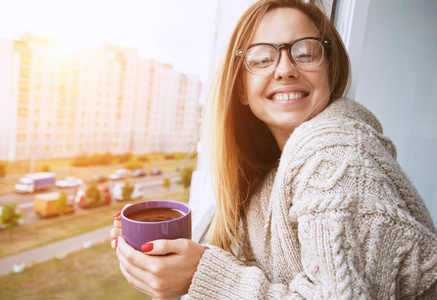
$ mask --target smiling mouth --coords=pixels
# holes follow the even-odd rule
[[[296,93],[277,93],[273,95],[272,94],[271,100],[280,101],[296,100],[297,99],[303,98],[309,95],[307,94],[309,93],[298,92]]]

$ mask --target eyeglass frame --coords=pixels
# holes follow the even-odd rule
[[[331,40],[324,39],[317,37],[304,37],[295,40],[289,43],[284,43],[279,45],[271,43],[264,42],[252,44],[248,46],[246,51],[242,48],[238,49],[235,53],[235,55],[242,57],[246,68],[251,74],[258,76],[267,76],[273,73],[279,63],[281,56],[281,49],[284,48],[287,50],[287,53],[290,60],[297,69],[302,70],[302,69],[298,67],[291,54],[291,49],[294,44],[300,41],[309,39],[318,41],[322,46],[323,51],[322,56],[320,63],[317,67],[324,61],[325,55],[326,47],[331,44]],[[264,45],[271,46],[275,48],[277,53],[277,59],[275,67],[270,73],[260,75],[253,72],[247,65],[246,60],[243,56],[247,50],[253,47],[260,45]]]

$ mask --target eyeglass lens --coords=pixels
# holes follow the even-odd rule
[[[246,53],[245,60],[246,66],[251,73],[258,75],[266,75],[274,71],[278,63],[281,54],[273,45],[269,45],[257,45],[250,47]],[[288,49],[288,53],[290,53],[292,62],[296,65],[297,68],[304,70],[313,70],[321,64],[324,54],[324,49],[321,43],[316,40],[309,39],[307,40],[302,40],[292,44],[291,49]]]

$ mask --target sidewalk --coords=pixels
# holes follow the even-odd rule
[[[111,225],[83,234],[59,241],[50,244],[9,256],[0,259],[0,276],[5,275],[13,271],[14,264],[23,264],[27,267],[29,267],[36,263],[39,263],[53,258],[57,256],[61,257],[73,252],[97,243],[108,241],[108,246],[109,248],[110,231],[113,226]]]

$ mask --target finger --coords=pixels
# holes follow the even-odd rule
[[[150,263],[150,258],[142,253],[143,252],[138,251],[132,247],[128,244],[126,242],[123,238],[123,237],[120,236],[116,239],[118,240],[117,255],[120,261],[127,262],[123,265],[131,264],[143,270],[148,270],[148,263]]]
[[[114,220],[114,227],[119,228],[121,228],[121,221],[119,220]]]
[[[143,293],[151,297],[153,297],[152,293],[152,289],[148,286],[147,281],[141,280],[127,271],[124,265],[120,262],[119,267],[123,276],[124,276],[129,284],[130,285],[134,288]]]
[[[117,228],[112,228],[110,232],[110,235],[112,239],[116,239],[115,238],[122,235],[122,233],[121,229]]]
[[[141,251],[149,255],[156,255],[179,254],[185,254],[190,245],[191,240],[180,238],[182,239],[168,240],[157,240],[142,245]]]
[[[154,283],[156,281],[154,275],[150,273],[146,268],[154,265],[150,261],[151,258],[136,250],[127,244],[122,237],[118,237],[118,246],[116,252],[118,258],[120,262],[121,270],[124,271],[124,275],[128,280],[131,285],[135,285],[136,289],[144,290],[149,292],[154,289],[150,288],[150,283]]]

